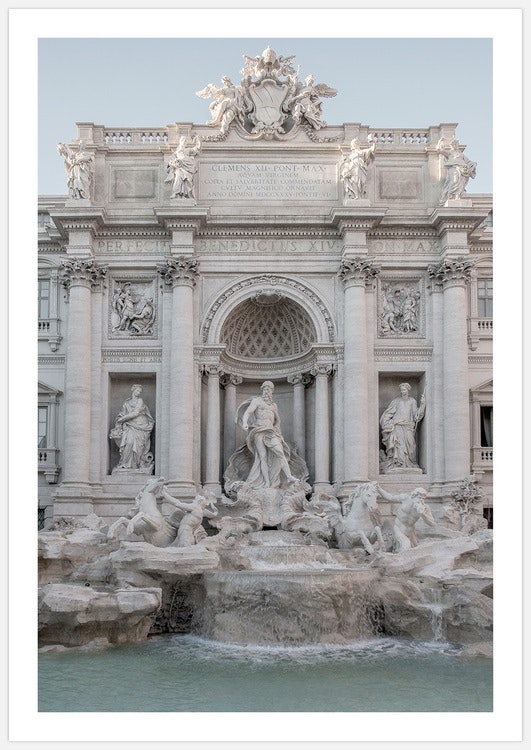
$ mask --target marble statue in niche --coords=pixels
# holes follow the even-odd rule
[[[340,175],[343,182],[345,197],[356,200],[365,198],[366,194],[366,183],[368,167],[374,158],[375,144],[374,140],[366,149],[362,147],[358,138],[354,138],[351,142],[351,149],[349,154],[345,155],[341,164],[340,171]]]
[[[403,282],[383,283],[379,302],[378,321],[379,335],[388,337],[412,334],[420,335],[420,310],[422,295],[417,285]]]
[[[151,335],[154,333],[155,313],[154,301],[152,296],[148,296],[149,291],[144,287],[127,282],[121,283],[115,282],[114,291],[111,302],[112,309],[111,314],[112,333],[122,333],[133,336]]]
[[[465,192],[466,187],[470,178],[475,178],[477,164],[466,157],[460,147],[458,140],[441,138],[438,143],[436,149],[439,154],[443,156],[444,166],[446,169],[446,177],[443,185],[440,203],[443,204],[450,200],[461,199]]]
[[[392,400],[383,413],[380,419],[380,423],[382,435],[382,441],[385,447],[385,456],[380,463],[380,473],[386,473],[393,469],[403,469],[418,468],[416,456],[417,447],[416,440],[416,433],[418,425],[425,413],[425,395],[423,394],[418,407],[416,400],[410,396],[411,385],[405,382],[399,385],[400,396]]]
[[[286,489],[299,479],[304,480],[308,479],[308,469],[304,460],[297,452],[293,446],[288,445],[281,432],[279,415],[277,406],[273,401],[274,384],[266,380],[261,387],[261,395],[242,403],[236,413],[235,421],[247,434],[247,440],[230,458],[224,475],[225,491],[229,497],[233,497],[238,487],[244,482],[255,489]]]
[[[69,192],[69,197],[76,200],[81,199],[90,199],[91,185],[93,177],[94,165],[94,154],[83,150],[83,144],[80,140],[77,151],[73,151],[70,147],[63,143],[57,144],[57,151],[64,159],[64,163],[67,176],[67,184]]]
[[[193,185],[193,180],[197,167],[195,163],[195,157],[199,152],[201,148],[201,142],[197,136],[193,140],[191,145],[186,145],[187,140],[187,136],[181,136],[179,140],[179,145],[175,151],[171,156],[167,166],[167,176],[164,183],[171,183],[172,187],[171,198],[194,198]]]
[[[153,473],[154,467],[154,458],[150,450],[151,446],[151,435],[155,422],[148,407],[143,401],[142,396],[143,389],[141,385],[135,384],[131,388],[131,397],[125,400],[110,432],[110,438],[114,440],[119,450],[120,456],[119,461],[113,472],[124,470],[140,473],[149,474]]]

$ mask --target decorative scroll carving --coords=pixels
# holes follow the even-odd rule
[[[429,276],[433,279],[442,283],[454,280],[464,280],[466,284],[470,282],[471,275],[471,271],[476,262],[474,258],[466,258],[460,257],[455,259],[446,259],[436,265],[430,265],[427,270]]]
[[[295,56],[283,57],[269,47],[262,54],[253,58],[245,55],[246,64],[241,71],[244,77],[237,86],[227,76],[221,79],[221,86],[210,84],[196,94],[200,97],[214,99],[210,106],[211,120],[206,124],[219,128],[218,135],[204,140],[225,140],[233,122],[238,123],[245,138],[281,139],[291,132],[295,133],[300,126],[309,134],[324,127],[326,123],[322,119],[322,108],[321,97],[334,97],[338,92],[325,84],[315,84],[313,76],[309,75],[301,82],[295,69],[291,63]]]
[[[243,377],[240,375],[232,373],[223,373],[220,380],[221,385],[225,388],[229,386],[236,386],[240,385],[243,381]]]
[[[166,285],[170,287],[178,285],[185,285],[194,286],[199,272],[199,262],[197,258],[186,256],[181,256],[177,257],[167,257],[164,265],[158,265],[157,270]]]
[[[339,275],[345,284],[351,281],[357,280],[366,284],[372,281],[380,272],[380,266],[376,266],[373,258],[363,258],[358,257],[354,258],[342,258],[340,265]]]

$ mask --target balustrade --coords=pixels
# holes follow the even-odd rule
[[[389,145],[418,145],[427,146],[430,140],[428,131],[413,131],[393,130],[391,131],[381,131],[369,133],[369,139],[373,141],[378,145],[382,146]]]
[[[141,129],[137,130],[131,129],[126,130],[106,130],[103,137],[105,145],[128,145],[151,144],[164,144],[168,142],[168,135],[165,131],[159,130],[154,130],[150,131]]]

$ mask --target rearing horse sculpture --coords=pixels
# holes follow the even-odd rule
[[[118,528],[125,525],[127,529],[127,535],[136,534],[142,536],[145,541],[158,547],[165,547],[169,545],[177,538],[177,527],[170,524],[160,511],[157,504],[157,497],[165,480],[161,477],[151,477],[137,495],[135,499],[135,504],[132,510],[133,515],[129,518],[121,517],[110,526],[107,537],[113,538]]]
[[[348,500],[344,503],[343,516],[337,513],[331,518],[339,549],[350,549],[360,543],[368,554],[373,554],[375,550],[372,543],[379,542],[379,549],[385,552],[385,547],[377,505],[378,489],[376,481],[359,484],[349,496]]]

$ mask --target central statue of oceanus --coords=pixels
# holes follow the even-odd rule
[[[261,395],[255,397],[242,403],[237,412],[235,420],[247,434],[247,442],[231,456],[225,475],[225,490],[230,492],[232,487],[243,482],[254,488],[286,489],[299,480],[308,478],[308,472],[305,462],[285,440],[280,429],[280,419],[277,406],[273,400],[274,384],[266,380],[261,387]]]
[[[246,63],[241,72],[244,77],[238,85],[225,76],[221,79],[222,86],[210,83],[196,95],[214,100],[210,105],[211,119],[206,124],[219,128],[219,133],[211,140],[224,140],[234,122],[240,128],[244,137],[256,139],[284,138],[288,133],[296,134],[300,126],[310,134],[326,125],[322,118],[322,108],[321,97],[332,97],[338,94],[336,90],[323,83],[316,84],[312,75],[307,76],[303,81],[299,81],[299,69],[292,66],[293,55],[286,58],[278,54],[269,46],[257,57],[244,56]]]

